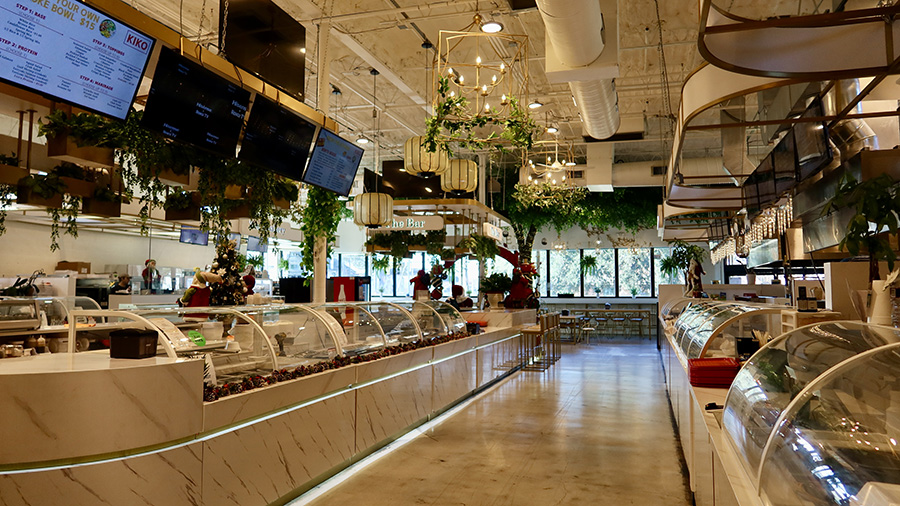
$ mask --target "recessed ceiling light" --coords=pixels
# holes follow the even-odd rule
[[[542,107],[544,104],[535,99],[534,101],[528,104],[529,109],[536,109]]]
[[[306,49],[307,48],[303,47],[299,49],[302,54],[306,54]]]
[[[428,193],[432,193],[432,189],[428,187],[425,187],[425,189]]]
[[[554,126],[550,126],[545,130],[549,133],[553,134],[558,132],[558,128]]]
[[[486,22],[481,25],[481,31],[485,33],[497,33],[503,31],[503,25],[496,21],[491,20]]]

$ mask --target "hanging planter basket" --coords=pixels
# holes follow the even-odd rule
[[[96,183],[70,177],[60,176],[59,180],[66,186],[65,193],[74,196],[79,196],[83,198],[92,198],[97,187]]]
[[[186,174],[179,174],[168,168],[162,168],[156,176],[157,179],[162,183],[169,186],[188,186],[191,181],[191,174],[189,170]],[[156,170],[139,169],[138,172],[141,177],[146,177],[156,172]]]
[[[121,217],[121,203],[113,201],[108,201],[89,198],[85,198],[82,202],[82,213],[91,215],[107,217]]]
[[[226,199],[234,200],[238,200],[243,199],[246,194],[246,187],[239,185],[234,185],[230,184],[225,187],[224,195]]]
[[[114,150],[111,148],[107,148],[92,146],[85,146],[79,147],[73,138],[67,133],[64,133],[47,138],[48,157],[81,165],[93,167],[108,168],[114,166]]]
[[[246,204],[241,204],[231,208],[226,211],[225,214],[226,219],[232,220],[250,217],[250,205],[245,203]]]
[[[201,197],[198,192],[190,192],[191,204],[184,208],[169,208],[165,209],[165,221],[184,221],[199,222],[201,219],[201,206],[200,208]]]
[[[17,185],[19,180],[29,175],[29,171],[23,168],[15,167],[8,165],[0,165],[0,184],[9,185]]]
[[[289,210],[291,205],[291,202],[286,199],[275,198],[272,203],[274,207],[284,210]]]
[[[63,195],[59,194],[54,195],[50,198],[46,198],[35,192],[30,188],[23,186],[19,186],[17,193],[17,204],[24,204],[47,208],[62,208],[63,200]]]

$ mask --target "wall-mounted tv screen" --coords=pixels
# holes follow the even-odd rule
[[[316,133],[317,125],[261,96],[257,95],[252,106],[248,122],[242,142],[239,157],[243,161],[268,169],[293,180],[300,180]]]
[[[183,243],[205,246],[208,246],[209,233],[195,228],[187,227],[182,226],[180,233],[180,237],[179,241]]]
[[[128,114],[155,42],[153,38],[77,0],[63,2],[53,1],[3,2],[2,31],[0,38],[0,80],[100,114],[124,120]]]
[[[245,69],[252,72],[302,101],[304,92],[306,33],[305,27],[298,22],[289,14],[269,0],[230,0],[220,2],[220,39],[219,44],[228,60]]]
[[[826,166],[832,161],[833,155],[829,142],[829,135],[826,123],[822,122],[799,122],[794,127],[794,131],[798,163],[798,180],[802,181],[813,175]],[[801,116],[803,118],[816,118],[824,116],[821,99],[815,99]]]
[[[237,143],[249,103],[249,92],[171,50],[165,48],[161,50],[149,93],[142,121],[146,128],[160,132],[165,136],[203,148],[222,156],[234,157]]]
[[[348,196],[364,151],[352,143],[321,127],[306,170],[301,181],[315,185],[343,196]]]
[[[796,186],[797,182],[797,168],[795,154],[795,148],[793,130],[789,130],[783,138],[775,147],[771,153],[775,182],[775,194],[780,195]]]
[[[263,253],[267,252],[267,244],[262,242],[259,237],[253,236],[247,236],[247,251],[252,251],[256,252]]]

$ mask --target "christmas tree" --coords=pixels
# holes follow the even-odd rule
[[[239,305],[245,302],[247,289],[242,278],[239,262],[239,255],[236,249],[236,241],[227,239],[219,242],[216,247],[216,258],[211,267],[212,272],[221,276],[223,281],[221,284],[212,284],[211,289],[210,302],[211,306],[230,305]]]

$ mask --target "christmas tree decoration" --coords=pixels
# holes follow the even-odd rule
[[[232,240],[222,240],[216,246],[216,258],[212,264],[216,269],[215,273],[222,277],[222,283],[213,285],[210,300],[211,306],[234,305],[244,304],[246,287],[241,275],[241,271],[236,252],[236,242]]]

